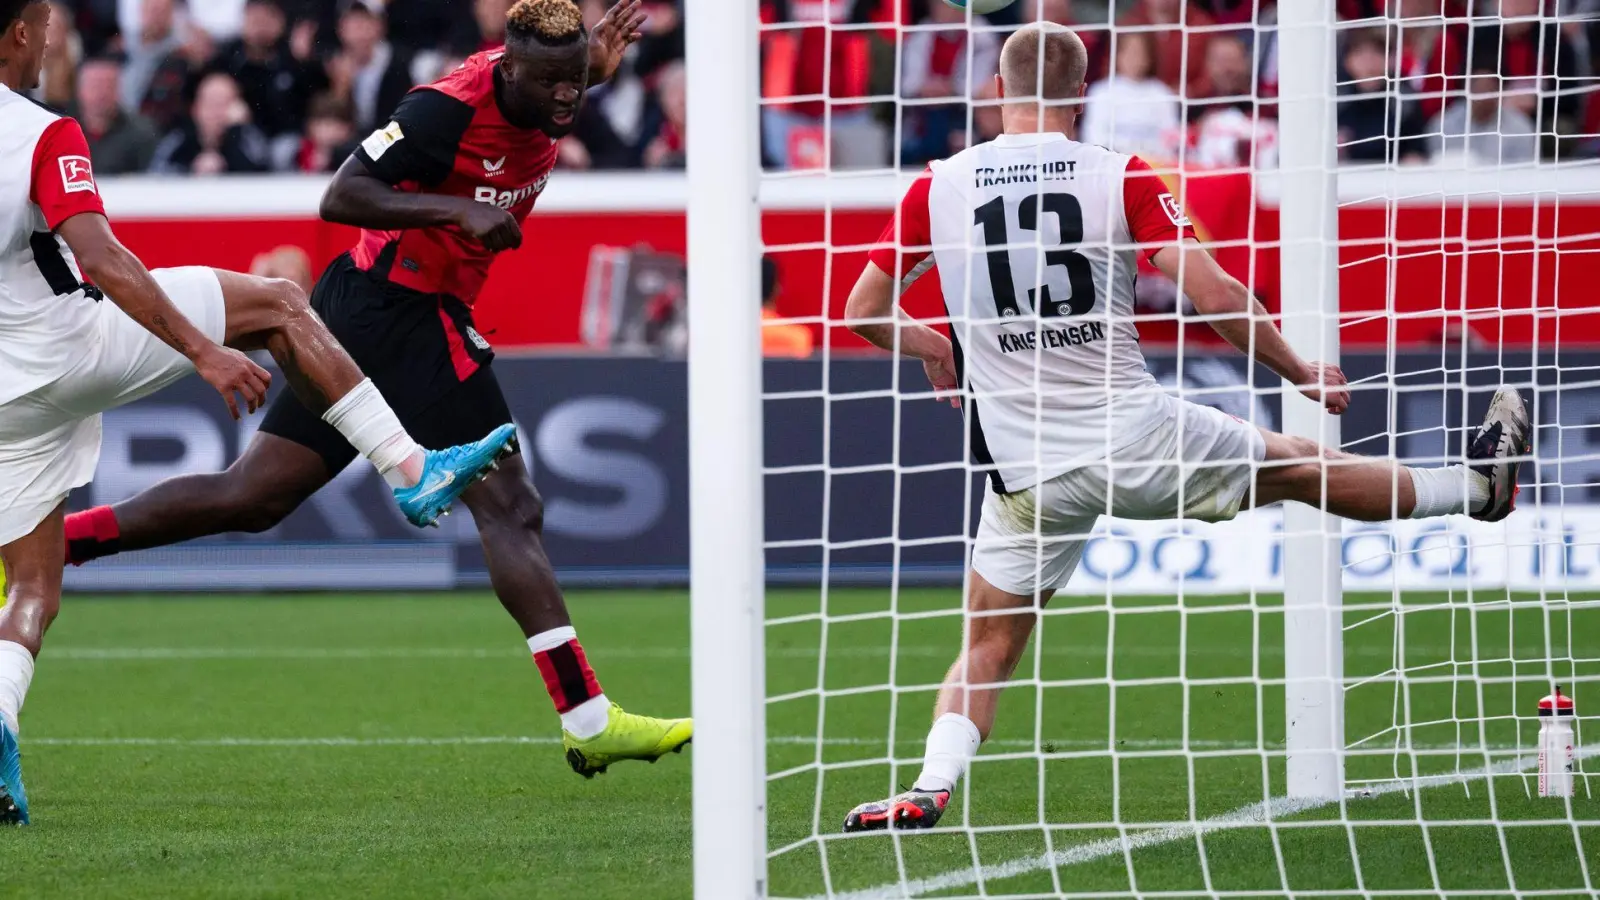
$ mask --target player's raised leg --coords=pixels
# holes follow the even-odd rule
[[[1363,457],[1320,447],[1315,441],[1265,431],[1266,458],[1256,477],[1254,505],[1263,506],[1288,499],[1320,507],[1342,517],[1360,521],[1385,521],[1397,518],[1426,518],[1462,513],[1484,521],[1499,521],[1514,511],[1519,463],[1531,453],[1532,429],[1527,407],[1516,388],[1502,388],[1494,394],[1484,420],[1468,443],[1466,463],[1435,467],[1407,467],[1392,459]]]
[[[509,422],[474,443],[439,451],[424,450],[405,430],[394,411],[311,308],[304,292],[291,282],[216,270],[227,309],[227,344],[240,349],[266,349],[274,356],[301,402],[328,422],[379,471],[393,490],[397,502],[413,525],[432,525],[469,486],[515,449],[516,432]]]
[[[274,527],[335,476],[316,451],[273,434],[259,431],[240,457],[223,472],[190,474],[171,478],[112,506],[101,506],[68,515],[65,522],[66,562],[78,565],[124,552],[149,549],[227,533],[261,533]]]
[[[514,455],[481,483],[470,488],[462,498],[472,512],[483,545],[493,587],[502,604],[521,627],[551,699],[561,719],[567,759],[573,770],[587,777],[604,772],[612,764],[628,760],[653,761],[670,752],[680,751],[692,738],[693,728],[691,719],[660,719],[627,713],[606,697],[577,637],[554,572],[542,543],[543,503],[519,455]]]
[[[204,322],[219,290],[225,344],[236,349],[269,351],[283,371],[300,405],[316,414],[380,471],[409,520],[418,525],[432,524],[475,481],[515,448],[515,429],[508,424],[464,445],[441,451],[425,450],[410,436],[389,404],[311,309],[303,291],[291,282],[204,268],[158,270],[153,275],[184,313]],[[227,472],[173,478],[115,507],[98,507],[66,518],[67,560],[76,564],[124,551],[159,546],[231,531],[257,532],[272,527],[336,474],[315,451],[264,433]],[[182,374],[181,361],[167,349],[150,343],[131,321],[110,321],[113,342],[130,348],[125,382],[117,391],[124,402],[156,389]]]
[[[1258,440],[1247,426],[1210,409],[1179,403],[1171,422],[1146,442],[1151,451],[1166,446],[1174,457],[1149,469],[1089,467],[1016,494],[986,497],[969,584],[966,640],[941,689],[925,751],[923,769],[909,790],[888,799],[861,804],[846,815],[845,831],[933,827],[944,811],[952,791],[994,724],[996,704],[1030,638],[1039,612],[1076,567],[1084,536],[1093,525],[1093,506],[1080,498],[1099,496],[1114,514],[1132,518],[1162,518],[1180,515],[1227,520],[1247,499],[1242,495],[1253,487],[1255,506],[1291,500],[1322,506],[1342,517],[1371,522],[1466,513],[1484,521],[1499,521],[1513,510],[1519,462],[1531,452],[1531,424],[1518,391],[1505,387],[1494,395],[1484,421],[1469,441],[1467,463],[1432,468],[1403,466],[1393,459],[1364,457],[1323,449],[1313,441],[1262,430]]]

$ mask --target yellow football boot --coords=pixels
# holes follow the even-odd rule
[[[628,760],[641,760],[652,763],[669,752],[678,752],[693,739],[693,719],[661,719],[627,713],[618,705],[611,704],[607,727],[597,735],[581,740],[564,731],[563,740],[567,760],[574,771],[588,778],[606,771],[611,764]]]

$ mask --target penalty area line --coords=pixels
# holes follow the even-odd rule
[[[892,900],[915,897],[1053,869],[1065,868],[1132,851],[1199,837],[1245,825],[1266,825],[1275,820],[1335,804],[1331,799],[1276,797],[1189,824],[1134,832],[1135,826],[1124,823],[1131,831],[1123,837],[1104,839],[1002,863],[954,870],[936,875],[884,884],[876,887],[818,895],[807,900]],[[1499,762],[1485,767],[1455,773],[1426,776],[1367,785],[1350,802],[1358,804],[1363,797],[1377,796],[1412,790],[1461,784],[1489,777],[1524,772],[1537,766],[1537,756],[1524,756]],[[1581,759],[1600,754],[1600,748],[1583,748],[1576,753]]]

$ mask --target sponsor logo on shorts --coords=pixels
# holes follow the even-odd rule
[[[94,180],[91,162],[87,157],[74,155],[59,157],[58,162],[64,193],[86,192],[96,193],[97,189]]]
[[[474,327],[468,326],[465,330],[465,336],[472,344],[480,350],[486,351],[490,349],[490,344]]]

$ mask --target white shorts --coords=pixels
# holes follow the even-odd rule
[[[89,346],[61,349],[77,356],[77,364],[59,380],[0,406],[0,547],[29,534],[63,502],[70,491],[91,481],[98,462],[101,436],[100,413],[154,393],[193,372],[191,363],[132,320],[107,299],[95,305],[96,328]],[[156,270],[151,273],[179,310],[209,338],[220,343],[226,334],[226,313],[221,285],[214,271],[203,266]]]
[[[1097,519],[1103,514],[1132,519],[1187,519],[1211,522],[1233,519],[1247,495],[1258,464],[1265,459],[1265,439],[1256,427],[1212,408],[1170,398],[1170,415],[1146,439],[1118,454],[1112,465],[1081,466],[1027,489],[1002,495],[987,488],[972,558],[973,569],[989,583],[1005,591],[1023,596],[1064,587],[1074,572]]]

